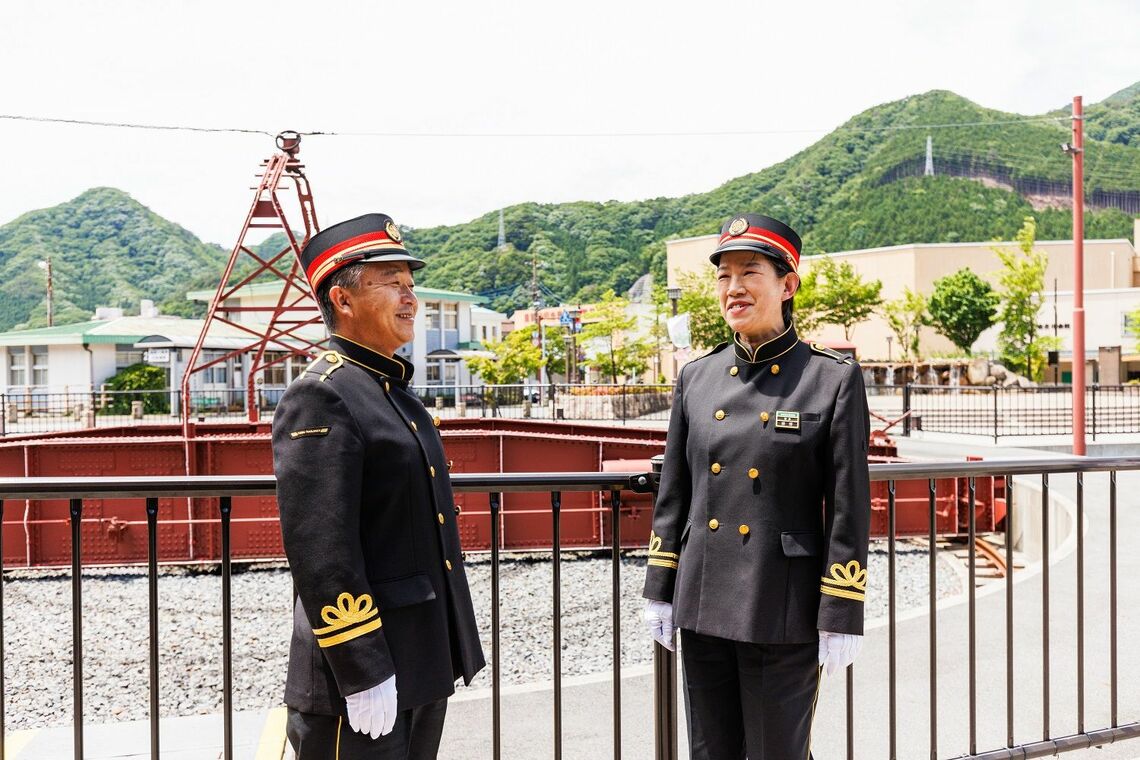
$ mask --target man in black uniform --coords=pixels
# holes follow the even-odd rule
[[[408,387],[414,368],[394,351],[412,339],[417,304],[412,273],[425,265],[406,251],[398,228],[386,214],[370,214],[321,230],[305,247],[301,260],[331,334],[330,347],[285,391],[273,420],[273,449],[282,531],[297,594],[285,698],[289,711],[286,734],[302,760],[370,758],[436,758],[447,701],[459,677],[468,682],[485,665],[464,570],[447,463],[435,420]]]
[[[680,630],[693,758],[781,760],[810,757],[810,731],[821,671],[834,672],[853,662],[861,641],[870,512],[867,454],[869,419],[861,369],[850,359],[827,348],[799,341],[792,319],[792,300],[798,286],[800,238],[782,222],[756,214],[741,214],[726,222],[713,255],[722,314],[735,333],[735,340],[686,365],[678,377],[650,543],[645,588],[647,621],[654,638],[672,650],[674,625]]]

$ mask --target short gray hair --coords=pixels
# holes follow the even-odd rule
[[[364,267],[364,262],[356,262],[335,271],[320,283],[316,295],[318,306],[325,323],[330,332],[335,330],[337,326],[336,313],[330,298],[330,291],[333,286],[339,286],[343,288],[352,289],[359,287]]]

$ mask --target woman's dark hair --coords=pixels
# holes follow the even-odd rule
[[[783,323],[785,328],[791,324],[793,317],[793,307],[794,297],[782,302],[782,315]],[[776,259],[769,257],[774,267],[778,277],[782,278],[793,271],[791,267],[782,259]]]

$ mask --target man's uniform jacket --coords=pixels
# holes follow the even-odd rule
[[[390,358],[335,335],[329,347],[283,394],[273,419],[273,446],[278,500],[284,544],[297,591],[285,702],[303,713],[345,715],[344,696],[371,688],[395,674],[400,711],[451,696],[457,677],[469,682],[485,664],[463,566],[454,503],[438,424],[408,387],[413,367],[400,357]]]
[[[820,630],[862,635],[870,508],[867,456],[869,417],[860,365],[827,348],[800,342],[792,325],[784,333],[753,351],[737,339],[684,366],[677,380],[658,497],[655,505],[644,596],[673,603],[677,627],[730,640],[765,644],[814,642]]]

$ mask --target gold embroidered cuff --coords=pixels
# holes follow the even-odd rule
[[[865,596],[863,592],[851,591],[822,584],[819,590],[824,594],[861,602],[865,602]]]
[[[329,625],[313,630],[319,646],[325,648],[348,641],[380,628],[382,624],[378,609],[375,608],[371,595],[365,594],[355,598],[347,591],[338,596],[336,605],[327,605],[321,609],[321,618]]]

